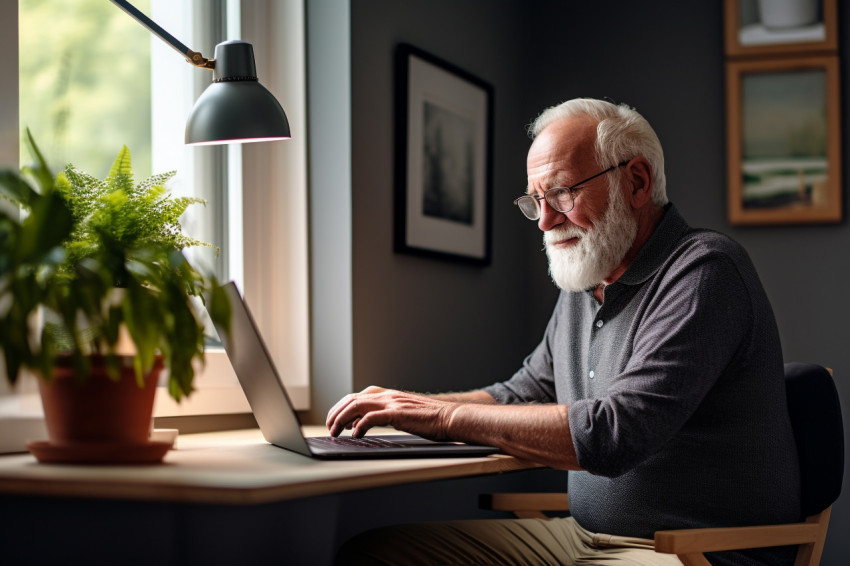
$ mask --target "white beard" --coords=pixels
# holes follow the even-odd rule
[[[637,222],[628,209],[623,195],[617,186],[610,193],[609,205],[601,219],[595,222],[591,229],[583,229],[573,225],[565,227],[557,227],[544,233],[544,242],[549,264],[549,272],[555,284],[564,291],[581,291],[595,288],[618,267],[635,240],[637,232]],[[578,236],[579,242],[564,249],[555,248],[553,243]]]

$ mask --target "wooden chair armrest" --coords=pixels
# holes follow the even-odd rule
[[[693,529],[659,531],[655,533],[655,548],[657,552],[676,554],[687,554],[788,545],[810,544],[816,542],[820,534],[821,526],[815,523],[796,523],[792,524],[761,526]]]
[[[545,518],[543,511],[569,511],[568,497],[566,493],[551,492],[553,493],[487,493],[479,495],[479,505],[481,509],[512,512],[520,518]]]

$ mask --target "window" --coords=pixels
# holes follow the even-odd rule
[[[97,176],[103,176],[123,143],[130,148],[137,178],[176,169],[171,188],[176,194],[191,194],[207,199],[207,207],[193,207],[183,220],[184,229],[194,237],[214,243],[222,250],[219,256],[189,251],[223,280],[234,279],[243,291],[296,406],[305,409],[309,403],[309,305],[308,294],[305,94],[303,0],[260,2],[252,0],[133,0],[134,5],[191,48],[212,59],[215,44],[225,39],[243,39],[253,44],[260,82],[276,95],[286,111],[293,134],[293,140],[260,144],[191,147],[183,145],[183,127],[195,99],[211,80],[211,72],[188,65],[176,52],[115,6],[102,0],[24,0],[0,3],[0,44],[8,55],[0,60],[3,76],[21,78],[0,83],[0,163],[6,166],[18,163],[18,128],[30,127],[47,155],[62,162],[51,164],[55,170],[70,162]],[[196,381],[197,392],[178,406],[163,390],[157,397],[156,416],[245,412],[249,410],[222,350],[210,347],[205,368]],[[23,393],[35,391],[31,384],[20,388]],[[0,394],[5,389],[5,380],[0,380]]]

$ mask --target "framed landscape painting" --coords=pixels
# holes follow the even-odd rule
[[[779,224],[825,222],[839,222],[842,218],[841,185],[840,110],[837,57],[807,57],[803,58],[730,62],[727,66],[728,196],[728,217],[732,224]]]
[[[395,251],[486,264],[490,261],[490,236],[492,87],[481,79],[413,46],[402,44],[396,49],[396,158]]]

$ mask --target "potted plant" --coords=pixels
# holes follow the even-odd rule
[[[159,370],[168,369],[168,392],[178,402],[191,393],[196,364],[204,359],[204,323],[196,310],[195,297],[206,301],[212,320],[228,329],[230,312],[227,299],[212,276],[203,275],[181,254],[184,247],[204,244],[184,235],[178,220],[187,207],[202,200],[172,197],[164,185],[175,173],[159,174],[138,184],[134,182],[129,149],[122,147],[106,179],[100,180],[69,165],[55,177],[28,131],[26,141],[36,164],[19,170],[0,170],[0,185],[9,199],[26,211],[22,220],[7,208],[0,211],[0,344],[7,378],[13,385],[23,369],[38,374],[49,440],[28,446],[40,461],[159,461],[169,448],[147,440]],[[139,409],[119,404],[140,397]],[[72,397],[72,404],[60,406],[62,396]],[[114,417],[111,423],[98,423],[99,417]]]

